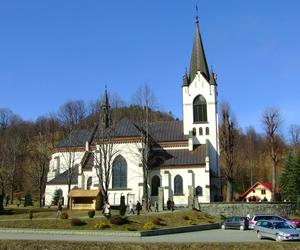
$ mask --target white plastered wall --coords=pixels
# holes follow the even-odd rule
[[[206,140],[209,140],[210,144],[209,149],[210,169],[217,175],[219,175],[218,159],[219,155],[218,128],[217,100],[217,93],[216,86],[210,84],[203,76],[199,71],[191,84],[187,86],[182,87],[183,105],[183,120],[184,134],[189,136],[189,132],[196,128],[196,134],[193,138],[193,144],[206,144]],[[193,121],[193,102],[196,96],[201,95],[206,99],[207,105],[207,122],[195,123]],[[202,128],[203,135],[199,135],[199,128]],[[209,129],[209,135],[206,135],[206,130],[207,126]]]
[[[161,181],[161,185],[164,189],[164,202],[166,207],[167,198],[173,199],[176,206],[188,206],[189,186],[196,188],[197,186],[201,186],[203,191],[203,195],[198,197],[199,202],[210,202],[210,189],[209,187],[210,183],[209,176],[209,172],[205,171],[205,167],[190,168],[170,167],[171,168],[166,168],[159,170],[151,170],[149,177],[149,182],[151,185],[151,180],[155,175],[159,176]],[[183,195],[174,195],[174,179],[176,175],[180,175],[183,180]],[[152,197],[153,200],[157,197]]]

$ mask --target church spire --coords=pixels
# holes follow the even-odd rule
[[[109,101],[107,90],[107,86],[105,86],[105,91],[104,96],[103,98],[101,107],[102,111],[103,124],[104,128],[106,128],[110,127],[111,123],[111,117]]]
[[[194,35],[194,39],[192,53],[190,67],[190,81],[191,83],[194,79],[196,75],[197,71],[200,71],[205,78],[209,81],[210,77],[206,59],[202,41],[200,33],[199,25],[198,16],[196,16],[196,26]]]

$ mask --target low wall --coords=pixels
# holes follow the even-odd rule
[[[288,215],[296,210],[296,203],[269,203],[249,202],[251,203],[245,202],[226,203],[214,202],[211,203],[203,203],[199,204],[199,207],[202,212],[205,212],[213,216],[227,216],[225,217],[232,216],[240,216],[249,214],[253,215],[254,214],[271,214]]]

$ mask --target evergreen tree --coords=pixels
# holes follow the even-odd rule
[[[54,195],[52,197],[52,204],[54,205],[58,205],[59,202],[61,198],[61,194],[60,190],[56,189],[58,190],[55,190]]]
[[[286,200],[296,201],[297,200],[297,196],[300,195],[300,149],[295,156],[290,154],[287,159],[286,164],[285,162],[285,167],[280,178],[280,189],[283,196]]]
[[[24,202],[24,207],[28,206],[32,206],[33,205],[32,201],[32,197],[30,192],[26,192]]]

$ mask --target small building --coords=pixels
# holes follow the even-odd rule
[[[272,183],[268,182],[255,182],[251,187],[247,189],[247,191],[242,194],[240,198],[243,201],[271,201],[272,191]],[[278,188],[276,185],[275,192],[276,193],[278,193]]]
[[[100,198],[100,194],[99,190],[90,190],[78,189],[74,189],[69,192],[68,196],[70,200],[70,208],[71,210],[75,210],[96,209],[96,205]]]

